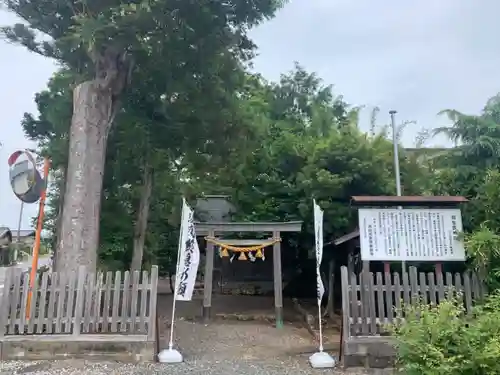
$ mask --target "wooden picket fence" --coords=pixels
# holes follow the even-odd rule
[[[158,276],[158,269],[155,265],[150,272],[144,271],[125,272],[89,273],[82,266],[78,272],[68,273],[46,272],[37,275],[32,291],[29,312],[27,308],[30,285],[28,273],[21,274],[14,268],[9,269],[6,276],[2,293],[0,311],[0,337],[16,335],[52,335],[69,334],[73,335],[98,334],[143,335],[145,339],[153,341],[155,337],[156,308]]]
[[[416,267],[410,267],[408,272],[401,274],[397,273],[363,272],[358,275],[353,273],[349,274],[347,267],[341,267],[344,339],[354,336],[374,336],[387,335],[383,327],[397,319],[405,318],[396,313],[401,310],[402,304],[407,305],[419,302],[437,304],[451,296],[462,298],[467,314],[471,314],[474,301],[483,299],[485,292],[484,286],[476,274],[468,272],[462,274],[440,273],[418,273]]]

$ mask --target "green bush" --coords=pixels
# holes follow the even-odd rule
[[[451,299],[436,306],[421,304],[414,306],[406,307],[403,312],[406,319],[392,326],[391,330],[396,340],[397,358],[397,366],[402,373],[409,375],[487,375],[500,374],[500,293],[495,293],[487,299],[483,305],[475,309],[472,315],[467,316],[462,303],[459,299]]]

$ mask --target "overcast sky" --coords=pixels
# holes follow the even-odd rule
[[[436,127],[444,122],[435,115],[442,109],[451,108],[470,113],[479,113],[488,98],[500,91],[500,49],[498,45],[500,0],[292,0],[275,18],[252,32],[261,53],[255,62],[255,69],[270,79],[277,79],[280,74],[293,68],[295,60],[308,70],[316,72],[326,83],[335,85],[335,92],[344,96],[346,101],[355,105],[380,106],[379,123],[388,123],[390,109],[398,109],[398,121],[414,120],[418,123],[404,133],[403,141],[407,146],[411,146],[419,129]],[[36,111],[33,95],[44,88],[48,79],[55,69],[54,63],[16,47],[0,41],[0,97],[2,129],[0,140],[4,145],[0,150],[0,224],[16,229],[20,205],[11,191],[8,179],[7,157],[11,152],[31,145],[24,138],[20,126],[20,121],[24,112]],[[30,218],[38,212],[36,205],[29,205],[24,212],[23,229],[30,228]],[[13,24],[16,18],[0,10],[0,25]]]

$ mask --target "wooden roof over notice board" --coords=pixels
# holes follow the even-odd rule
[[[468,202],[467,198],[460,196],[352,196],[351,201],[352,204],[360,206],[362,205],[367,206],[423,206],[430,207],[434,206],[438,207],[449,206],[456,206],[462,203]]]

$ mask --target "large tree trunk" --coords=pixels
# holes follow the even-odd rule
[[[64,198],[57,266],[57,271],[76,271],[80,265],[86,266],[89,272],[94,272],[96,268],[99,239],[99,227],[102,187],[108,134],[118,107],[117,100],[129,82],[132,64],[126,52],[115,46],[107,46],[106,48],[92,51],[89,54],[94,64],[95,80],[80,83],[73,91],[73,114],[70,131],[66,186]]]
[[[73,105],[73,114],[70,132],[66,187],[65,191],[61,224],[61,234],[57,264],[57,271],[76,271],[81,264],[88,267],[89,272],[94,272],[96,268],[97,252],[99,241],[99,224],[102,186],[105,160],[107,136],[111,125],[113,110],[113,95],[111,90],[103,90],[96,81],[87,81],[77,86],[74,90]]]
[[[59,251],[59,246],[61,238],[62,214],[63,210],[65,190],[67,176],[66,172],[68,168],[64,167],[59,169],[61,174],[60,179],[58,182],[59,198],[57,216],[55,222],[56,226],[54,240],[52,248],[53,252],[52,259],[52,265],[53,269],[57,269],[57,255]]]
[[[141,270],[147,226],[149,212],[150,200],[152,188],[152,173],[151,168],[146,164],[144,170],[143,184],[140,201],[137,220],[135,224],[133,250],[133,256],[131,266],[131,270]]]
[[[118,108],[117,100],[129,82],[132,64],[126,52],[115,46],[109,46],[105,48],[91,51],[89,55],[94,63],[95,79],[79,84],[73,91],[73,114],[70,131],[66,186],[65,190],[57,266],[58,271],[76,271],[80,265],[86,266],[89,272],[94,272],[96,268],[99,239],[99,227],[102,187],[108,134]]]

